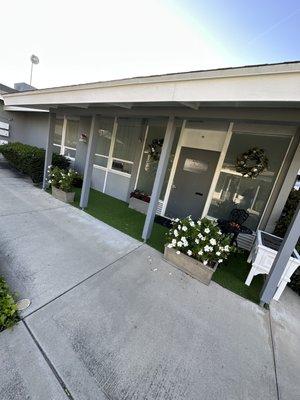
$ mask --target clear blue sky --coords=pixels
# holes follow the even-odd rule
[[[96,81],[134,76],[265,63],[300,60],[300,0],[128,0],[28,0],[24,1],[1,1],[1,30],[2,34],[1,49],[0,82],[11,85],[15,82],[29,81],[30,65],[30,54],[37,54],[41,63],[34,68],[33,85],[39,88],[53,86]]]
[[[226,48],[228,53],[232,55],[233,59],[238,57],[241,63],[247,64],[252,63],[277,62],[291,60],[300,60],[300,0],[209,0],[205,1],[199,0],[175,0],[178,8],[189,19],[209,35],[220,46]]]

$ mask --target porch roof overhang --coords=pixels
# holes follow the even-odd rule
[[[137,107],[142,108],[158,107],[168,109],[173,108],[178,110],[182,108],[196,111],[204,107],[259,107],[283,107],[296,108],[300,107],[300,62],[285,63],[201,71],[200,71],[124,79],[68,86],[58,87],[7,94],[3,96],[6,106],[16,106],[47,109],[62,107],[72,107],[84,110],[96,107],[115,107],[127,110],[131,110]]]

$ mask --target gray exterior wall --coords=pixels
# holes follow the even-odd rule
[[[112,196],[124,201],[127,201],[130,182],[130,178],[125,176],[120,175],[112,172],[108,172],[106,187],[105,193]]]
[[[10,142],[21,142],[26,144],[33,145],[39,147],[45,148],[47,139],[48,131],[48,123],[49,113],[33,112],[10,112],[4,111],[2,102],[0,102],[0,121],[6,122],[10,124],[9,134],[9,138],[1,136],[0,135],[0,139],[7,140]]]

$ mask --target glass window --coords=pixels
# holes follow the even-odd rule
[[[140,119],[121,118],[118,122],[118,126],[114,148],[113,153],[114,158],[133,162],[134,160],[136,149],[136,144],[141,137],[142,133],[142,120]]]
[[[53,148],[53,152],[56,154],[60,154],[61,148],[61,146],[54,144]]]
[[[114,159],[112,165],[112,169],[129,174],[131,174],[132,170],[132,163],[122,161]]]
[[[79,122],[74,120],[69,120],[68,118],[66,130],[65,146],[69,147],[73,149],[76,149],[77,144],[78,140],[78,132]]]
[[[149,160],[149,149],[153,142],[159,139],[163,139],[166,131],[167,121],[151,121],[150,119],[149,123],[148,132],[144,152],[142,158],[141,167],[137,184],[137,189],[142,191],[148,194],[151,194],[155,178],[158,162]],[[176,128],[174,141],[172,147],[171,153],[161,193],[160,198],[163,199],[165,194],[166,188],[168,183],[169,177],[173,162],[174,157],[176,150],[181,129],[181,124],[180,122]]]
[[[76,153],[76,149],[73,149],[65,147],[64,155],[67,157],[71,158],[75,158]]]
[[[107,156],[109,155],[109,152],[111,143],[112,133],[114,122],[114,118],[107,118],[97,117],[96,120],[95,132],[97,133],[97,141],[96,154]]]
[[[54,144],[59,145],[60,147],[62,139],[63,120],[61,119],[56,119],[54,133]]]
[[[249,228],[255,230],[258,225],[284,158],[292,137],[284,135],[268,135],[245,133],[234,133],[230,143],[213,197],[208,214],[213,217],[218,218],[227,219],[232,209],[238,208],[247,210],[250,215],[244,224]],[[269,162],[268,169],[254,179],[244,177],[236,171],[235,165],[238,156],[254,147],[263,148],[266,154]],[[270,141],[272,144],[272,149],[270,149]]]
[[[101,156],[97,154],[96,154],[94,158],[94,164],[100,166],[105,167],[106,169],[108,161],[108,157]]]

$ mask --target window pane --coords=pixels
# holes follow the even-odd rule
[[[130,161],[134,161],[135,153],[136,149],[136,145],[142,133],[142,120],[132,119],[127,119],[123,118],[118,120],[118,126],[115,143],[114,147],[113,156],[117,158]]]
[[[97,142],[96,153],[99,154],[108,156],[109,154],[110,147],[111,143],[112,132],[113,128],[114,120],[113,118],[105,118],[97,117],[96,120],[96,128],[95,132],[97,133]]]
[[[65,148],[64,154],[66,157],[75,158],[76,152],[76,150],[74,149]]]
[[[68,120],[67,123],[66,133],[65,146],[67,146],[75,149],[78,141],[78,129],[79,123],[78,121]]]
[[[94,164],[104,167],[108,167],[107,166],[108,159],[105,157],[100,156],[96,155],[95,154],[94,160]]]
[[[131,174],[132,168],[132,164],[117,160],[113,160],[112,166],[112,170],[113,169],[126,173]]]
[[[60,154],[61,148],[61,146],[55,145],[53,147],[53,152],[57,154]]]
[[[288,147],[291,138],[289,136],[253,134],[247,133],[235,133],[232,137],[224,162],[208,214],[213,217],[218,218],[227,219],[231,211],[235,208],[243,209],[247,210],[250,215],[244,224],[254,231],[257,227],[269,197]],[[237,157],[253,147],[263,148],[269,161],[269,168],[254,179],[244,177],[236,171],[235,165]],[[272,150],[270,150],[270,141],[272,144]]]
[[[63,120],[57,119],[56,119],[55,125],[54,136],[54,144],[61,145],[62,136]]]

